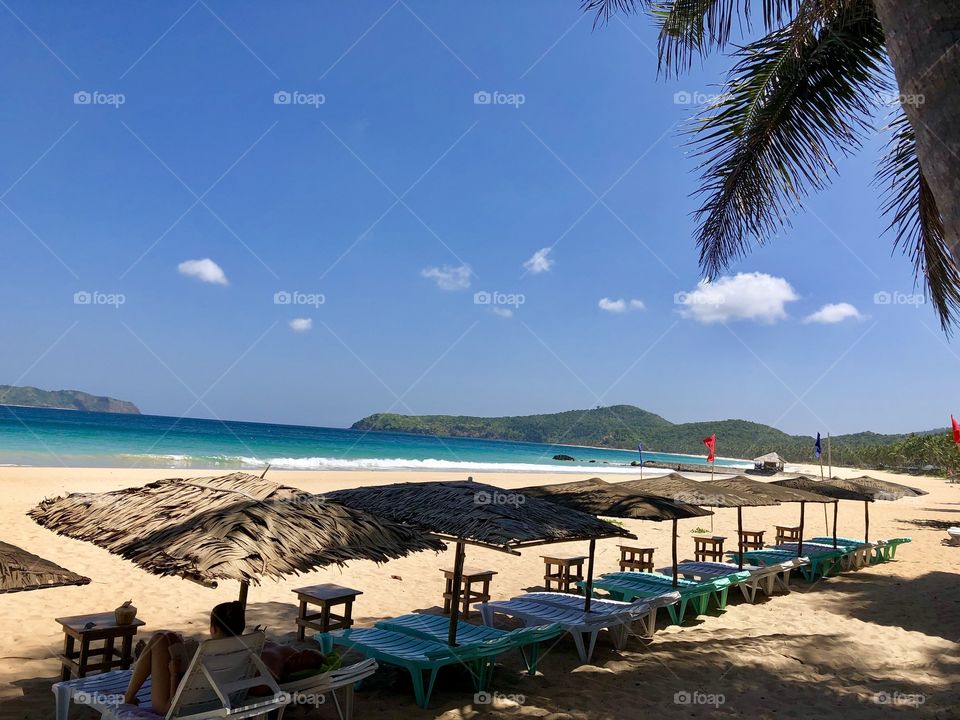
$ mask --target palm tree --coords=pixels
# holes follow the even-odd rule
[[[659,70],[667,74],[685,72],[696,58],[731,47],[735,26],[751,37],[731,51],[735,61],[724,82],[723,92],[697,115],[690,131],[701,160],[700,208],[695,213],[701,268],[708,279],[717,276],[728,264],[776,235],[810,192],[826,189],[835,173],[832,155],[856,152],[887,97],[896,97],[899,108],[885,129],[892,135],[875,180],[883,189],[883,212],[889,216],[895,245],[909,255],[945,332],[960,320],[960,84],[960,5],[954,0],[580,0],[583,10],[596,13],[595,25],[619,12],[649,11],[659,28]],[[760,39],[751,39],[753,26],[763,27]]]

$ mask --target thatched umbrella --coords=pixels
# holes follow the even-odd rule
[[[138,566],[159,576],[177,575],[214,588],[218,580],[233,580],[241,582],[240,601],[245,604],[250,583],[257,584],[262,577],[278,578],[356,559],[382,562],[422,550],[443,550],[446,545],[412,528],[250,474],[236,473],[227,476],[163,480],[138,487],[103,493],[78,493],[43,502],[29,513],[36,522],[63,535],[93,543],[134,562]]]
[[[657,521],[684,519],[712,515],[711,511],[704,510],[696,506],[670,500],[658,496],[637,494],[622,490],[617,486],[596,477],[586,480],[521,488],[514,491],[529,497],[538,497],[597,516]],[[589,612],[591,602],[596,540],[590,539],[584,610]]]
[[[0,594],[72,585],[84,585],[90,583],[90,578],[79,575],[56,564],[11,544],[0,542]]]
[[[800,538],[797,549],[798,558],[802,554],[803,534],[805,515],[805,506],[806,502],[824,503],[835,502],[825,496],[817,494],[757,480],[742,475],[734,477],[711,480],[710,485],[720,487],[735,492],[749,494],[782,503],[800,502]],[[738,508],[738,533],[742,531],[742,508]],[[740,566],[743,567],[743,547],[739,546]]]
[[[698,481],[687,478],[677,473],[671,473],[661,477],[633,480],[615,483],[615,487],[625,490],[659,496],[679,502],[708,507],[736,507],[738,511],[738,534],[742,527],[742,507],[778,505],[778,502],[745,493],[728,490],[718,485],[711,485],[709,481]],[[674,519],[672,545],[674,586],[677,586],[678,570],[677,543],[677,523]]]
[[[905,497],[917,497],[929,494],[928,492],[921,489],[889,481],[874,478],[870,476],[865,475],[854,478],[850,478],[845,480],[860,486],[880,491],[886,494],[890,500],[896,500]],[[835,480],[840,478],[832,478]]]
[[[869,503],[874,501],[874,493],[862,486],[856,486],[846,481],[835,482],[830,480],[821,480],[808,476],[801,475],[794,478],[790,478],[774,481],[771,484],[804,491],[825,496],[834,500],[833,531],[833,546],[837,547],[837,532],[838,500],[845,500],[861,501],[865,503],[867,531],[869,526]]]
[[[456,644],[456,631],[459,614],[459,598],[466,544],[476,545],[518,555],[518,549],[551,543],[612,537],[635,537],[625,530],[585,513],[535,497],[468,480],[469,481],[399,483],[382,486],[356,488],[328,493],[327,497],[348,506],[368,511],[395,521],[411,525],[456,543],[448,641],[451,646]]]

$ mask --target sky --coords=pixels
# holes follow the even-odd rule
[[[0,233],[5,271],[0,293],[1,383],[75,389],[131,400],[147,413],[340,427],[374,412],[516,415],[632,403],[675,422],[735,418],[764,422],[793,433],[902,432],[945,426],[960,357],[915,286],[909,261],[893,249],[872,179],[885,137],[869,137],[861,154],[838,161],[839,178],[776,238],[735,264],[709,287],[702,286],[694,234],[696,163],[683,132],[697,106],[714,92],[730,59],[713,57],[680,79],[657,78],[656,33],[646,17],[617,18],[595,30],[576,0],[460,4],[381,0],[359,3],[299,2],[33,3],[9,0],[0,9],[0,40],[7,66],[0,85]]]

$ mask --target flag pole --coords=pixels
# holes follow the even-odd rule
[[[827,443],[827,449],[828,459],[829,471],[831,478],[833,477],[832,468],[831,438],[830,432],[828,430]]]

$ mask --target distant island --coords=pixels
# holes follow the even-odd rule
[[[635,450],[639,442],[647,450],[656,452],[704,455],[703,437],[717,433],[717,453],[722,456],[751,459],[775,450],[790,462],[814,462],[814,437],[788,434],[765,424],[733,419],[675,424],[660,416],[631,405],[615,406],[528,416],[486,417],[435,415],[415,416],[386,413],[373,414],[353,424],[352,429],[403,432],[428,435],[480,438],[551,444],[578,445],[617,449]],[[919,467],[930,464],[940,467],[952,466],[956,454],[945,428],[908,434],[882,434],[867,432],[834,436],[831,441],[833,463],[837,465]],[[824,432],[823,451],[826,460],[826,440]]]
[[[93,412],[140,414],[140,410],[131,402],[103,396],[97,396],[77,390],[61,390],[49,391],[27,386],[0,385],[0,405],[73,410]]]

